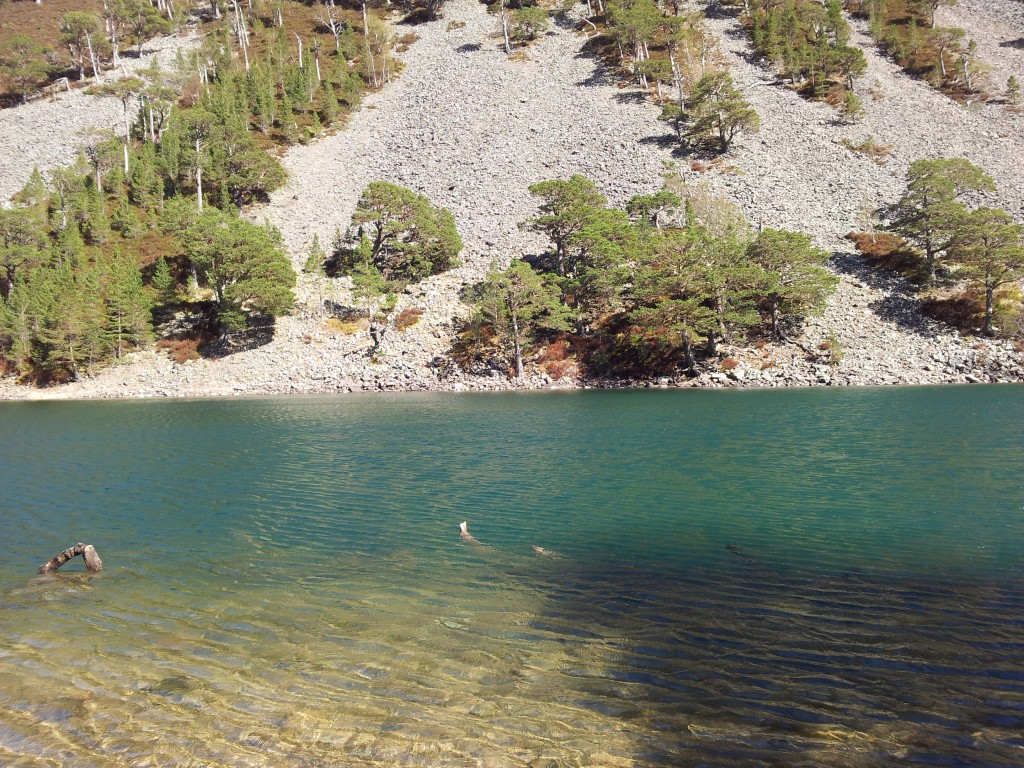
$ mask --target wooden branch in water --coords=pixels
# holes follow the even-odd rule
[[[55,571],[74,557],[81,555],[85,562],[87,570],[91,572],[99,572],[102,568],[102,562],[95,548],[90,544],[78,543],[66,549],[38,568],[38,573],[43,574]]]

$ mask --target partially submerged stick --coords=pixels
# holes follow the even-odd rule
[[[102,568],[102,561],[93,545],[89,544],[78,543],[66,549],[38,568],[38,573],[43,574],[55,571],[67,562],[77,556],[81,555],[85,562],[87,570],[91,572],[99,572]]]

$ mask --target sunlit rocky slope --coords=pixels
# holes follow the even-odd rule
[[[399,298],[398,309],[415,306],[426,312],[409,330],[389,329],[372,359],[368,333],[340,334],[325,318],[324,301],[351,305],[345,281],[301,275],[296,312],[280,320],[271,343],[221,359],[176,365],[156,352],[144,352],[95,378],[41,394],[67,397],[228,394],[393,389],[495,388],[512,386],[503,375],[468,376],[443,363],[457,325],[467,310],[458,299],[462,286],[480,279],[491,264],[541,250],[544,244],[516,226],[535,211],[528,184],[578,173],[593,178],[614,204],[659,188],[668,162],[689,182],[704,182],[742,207],[753,224],[803,230],[832,252],[841,284],[825,316],[811,320],[798,344],[758,350],[731,350],[741,365],[729,374],[705,373],[696,383],[705,385],[868,384],[1023,380],[1024,364],[1008,343],[964,338],[920,316],[914,296],[901,282],[863,269],[843,235],[864,226],[867,213],[899,196],[908,164],[919,157],[964,156],[981,166],[996,180],[997,191],[986,200],[1024,218],[1024,116],[996,104],[962,106],[906,75],[878,53],[863,28],[855,26],[855,41],[867,54],[868,72],[858,83],[868,114],[859,125],[841,124],[830,106],[806,101],[775,83],[771,73],[754,60],[734,15],[710,15],[709,20],[736,81],[762,117],[761,133],[738,140],[721,171],[697,172],[674,156],[656,108],[583,50],[587,36],[566,22],[529,49],[526,61],[510,61],[501,49],[496,21],[477,0],[449,0],[442,20],[416,28],[420,37],[404,55],[405,68],[398,80],[368,99],[346,129],[315,144],[292,149],[284,158],[291,180],[265,207],[248,213],[256,220],[267,219],[281,229],[297,269],[301,268],[315,234],[326,246],[337,228],[346,228],[361,190],[371,180],[391,181],[415,189],[455,213],[465,244],[462,267],[413,287]],[[994,81],[1024,69],[1024,6],[1016,0],[962,0],[942,21],[966,28],[990,57]],[[805,352],[831,336],[839,340],[845,356],[836,368],[808,361]],[[883,165],[845,148],[870,137],[893,148]],[[533,376],[527,386],[548,386],[548,379]]]

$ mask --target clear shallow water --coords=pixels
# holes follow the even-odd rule
[[[1024,748],[1024,387],[773,392],[593,392],[570,394],[437,395],[139,403],[0,404],[0,764],[20,766],[699,765],[1021,765]],[[91,577],[75,561],[53,577],[32,576],[39,563],[78,539],[96,544],[107,568]],[[486,547],[469,546],[456,535],[462,519]],[[558,558],[536,556],[532,544],[556,551]]]

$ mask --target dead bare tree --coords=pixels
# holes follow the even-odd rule
[[[88,572],[98,572],[102,570],[102,561],[92,544],[78,543],[66,549],[39,567],[38,573],[43,574],[50,573],[58,569],[67,562],[77,556],[81,555],[85,562]]]

